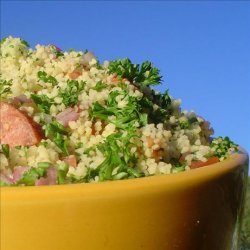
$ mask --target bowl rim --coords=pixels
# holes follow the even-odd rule
[[[189,186],[198,185],[202,183],[208,182],[223,175],[231,172],[240,166],[244,165],[248,165],[249,158],[247,152],[241,148],[238,153],[235,153],[223,161],[199,168],[177,173],[165,174],[132,179],[128,179],[115,181],[98,182],[90,183],[65,184],[61,185],[28,186],[16,187],[0,187],[0,197],[2,201],[4,200],[29,199],[33,198],[38,199],[44,198],[45,199],[49,199],[53,197],[61,197],[68,196],[72,198],[86,196],[100,197],[117,193],[117,194],[133,192],[138,195],[138,193],[153,192],[162,188],[169,189],[169,190],[185,188]]]

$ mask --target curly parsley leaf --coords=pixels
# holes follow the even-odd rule
[[[60,184],[64,184],[66,181],[66,177],[69,169],[69,165],[67,163],[63,163],[57,166],[57,183]]]
[[[162,79],[159,73],[159,69],[155,68],[151,62],[147,61],[143,62],[141,65],[137,64],[133,64],[128,58],[122,60],[118,60],[110,62],[108,69],[109,73],[113,73],[117,75],[121,79],[125,78],[136,87],[139,91],[143,93],[143,96],[140,101],[140,105],[142,106],[143,112],[148,114],[149,118],[149,122],[157,123],[164,122],[171,112],[171,99],[167,90],[165,93],[161,94],[149,88],[150,85],[155,85],[161,83]]]
[[[108,122],[115,124],[117,128],[125,129],[131,127],[137,127],[145,125],[147,122],[147,114],[141,112],[141,108],[136,97],[128,95],[125,91],[114,91],[109,94],[106,105],[102,105],[97,102],[94,103],[92,108],[91,108],[89,113],[92,118],[99,118]],[[120,107],[118,102],[116,98],[119,96],[121,96],[127,104],[123,107]]]
[[[226,158],[233,152],[238,152],[238,145],[236,144],[232,141],[227,136],[225,137],[218,137],[213,139],[210,146],[214,152],[215,157],[216,156],[221,160],[222,160]]]
[[[106,84],[101,81],[100,81],[98,82],[97,82],[95,87],[93,87],[93,90],[96,90],[98,92],[102,91],[103,89],[107,88],[107,84]]]
[[[21,38],[21,43],[27,47],[30,47],[29,43],[26,41],[22,39]]]
[[[151,92],[146,95],[144,95],[140,101],[140,104],[142,108],[143,112],[147,113],[149,118],[149,122],[151,123],[155,123],[155,124],[164,122],[166,119],[171,113],[171,99],[168,94],[168,91],[162,94],[161,93],[157,93],[153,90],[149,90]]]
[[[55,45],[51,45],[52,54],[53,53],[54,53],[56,57],[56,58],[64,56],[64,55],[61,49],[60,49],[56,46]]]
[[[135,145],[131,141],[136,135],[136,130],[132,129],[128,129],[126,134],[118,132],[107,137],[104,143],[99,144],[97,147],[103,154],[105,156],[105,160],[95,169],[89,169],[87,174],[85,178],[88,181],[98,175],[100,181],[111,180],[115,180],[127,178],[136,178],[144,176],[144,174],[134,168],[137,162],[137,158],[136,153],[132,153],[131,148]],[[116,169],[116,173],[113,173],[114,169]]]
[[[61,150],[64,155],[69,155],[68,146],[68,140],[67,138],[68,132],[63,125],[58,122],[55,120],[50,123],[45,125],[45,136],[47,137],[56,144],[57,147]]]
[[[155,68],[151,62],[147,61],[144,61],[139,67],[139,71],[137,76],[136,77],[135,82],[140,84],[142,86],[156,85],[160,83],[162,78],[159,73],[160,73],[159,69]]]
[[[0,44],[1,45],[6,41],[8,37],[5,37],[1,39]]]
[[[185,164],[177,163],[175,164],[173,164],[171,171],[173,173],[177,173],[185,171],[186,164],[185,166]]]
[[[47,74],[45,71],[38,71],[37,76],[40,82],[41,81],[47,83],[51,83],[54,87],[58,82],[55,77],[52,76]]]
[[[198,119],[194,116],[195,117],[188,118],[184,120],[179,121],[179,125],[181,129],[188,129],[192,126],[191,125],[198,122]]]
[[[6,98],[11,91],[11,88],[10,88],[12,85],[12,79],[10,80],[6,80],[0,79],[0,99]]]
[[[9,158],[9,154],[10,150],[9,149],[9,145],[7,144],[3,144],[2,143],[0,152],[4,154],[6,158]]]
[[[80,93],[84,88],[86,83],[83,81],[72,80],[68,80],[67,82],[67,86],[64,90],[60,90],[59,93],[59,97],[63,98],[62,99],[62,101],[66,107],[73,106],[77,104],[78,102],[78,97]]]
[[[34,167],[31,168],[25,172],[24,173],[20,180],[17,183],[17,185],[23,184],[27,186],[31,186],[35,185],[36,180],[37,180],[40,178],[45,176],[47,172],[47,170],[50,166],[50,164],[46,162],[47,163],[43,163],[41,162],[39,163],[38,163],[36,168]]]
[[[31,94],[31,99],[34,101],[41,112],[48,114],[50,113],[50,107],[55,103],[52,99],[45,95]]]
[[[138,85],[142,86],[146,86],[155,85],[161,83],[162,78],[159,74],[159,69],[155,68],[151,62],[147,61],[143,62],[141,65],[137,64],[133,64],[130,59],[126,58],[121,60],[121,59],[113,61],[110,62],[108,69],[109,73],[114,74],[116,74],[120,79],[124,79],[125,78],[132,83],[138,84]]]

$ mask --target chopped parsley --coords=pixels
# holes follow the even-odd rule
[[[148,114],[149,119],[149,123],[155,123],[155,124],[164,122],[166,119],[171,113],[171,99],[169,96],[168,91],[166,91],[163,94],[157,93],[153,90],[151,90],[151,93],[147,95],[144,95],[140,101],[140,105],[141,105],[144,112]]]
[[[120,79],[124,79],[125,78],[132,83],[135,83],[141,86],[146,86],[155,85],[161,83],[162,78],[159,74],[159,69],[155,68],[151,62],[147,61],[143,62],[141,65],[137,64],[133,64],[128,58],[124,58],[126,59],[111,61],[108,68],[108,72],[112,74],[116,74]]]
[[[12,84],[12,79],[10,80],[6,80],[0,79],[0,99],[6,98],[9,93],[11,92],[11,88],[10,88]]]
[[[102,105],[97,102],[94,103],[92,108],[91,108],[89,113],[92,118],[99,118],[106,121],[115,124],[116,128],[126,129],[130,127],[139,127],[147,124],[147,114],[141,112],[141,108],[138,102],[138,98],[130,95],[124,91],[114,91],[109,94],[106,105]],[[127,104],[123,108],[119,107],[119,104],[116,99],[118,96],[122,96],[122,97]]]
[[[185,166],[186,168],[185,164],[177,163],[176,164],[172,164],[172,167],[171,172],[173,173],[177,173],[185,171]]]
[[[50,165],[51,164],[48,164],[38,163],[37,167],[32,167],[25,172],[24,173],[20,180],[17,183],[17,185],[24,184],[28,186],[32,186],[35,185],[36,180],[37,180],[42,177],[46,176],[47,170]]]
[[[230,153],[234,152],[238,152],[238,145],[236,144],[232,141],[227,136],[225,137],[218,137],[213,139],[210,146],[214,152],[214,155],[218,157],[221,161],[222,160],[227,157],[228,157]]]
[[[67,163],[63,163],[58,165],[57,166],[57,183],[60,184],[64,184],[66,180],[66,176],[68,172],[69,168],[69,165]]]
[[[50,113],[50,108],[55,102],[50,98],[46,95],[31,94],[31,98],[36,104],[41,112],[48,114]]]
[[[68,146],[68,141],[67,136],[68,132],[65,128],[65,127],[55,120],[45,125],[45,136],[47,137],[56,144],[57,147],[61,150],[64,155],[69,155]]]
[[[189,129],[192,124],[198,122],[197,118],[195,117],[190,117],[192,118],[187,118],[187,120],[180,121],[179,124],[181,129]]]
[[[21,43],[27,47],[30,47],[29,43],[26,41],[22,39],[21,38]]]
[[[6,41],[8,37],[3,37],[5,38],[1,39],[0,44],[1,45]]]
[[[4,154],[6,158],[9,158],[9,145],[7,144],[2,144],[1,147],[1,151],[0,152]]]
[[[52,76],[47,74],[46,72],[42,71],[38,71],[37,75],[40,82],[41,81],[45,83],[51,83],[53,87],[54,86],[58,83],[58,82],[55,77]]]
[[[78,97],[80,93],[84,88],[86,83],[83,81],[72,80],[68,80],[67,82],[67,86],[64,90],[60,90],[59,93],[59,97],[63,98],[62,99],[62,101],[66,107],[73,106],[77,104],[78,102]]]
[[[61,50],[62,49],[60,49],[56,46],[55,45],[51,45],[52,54],[53,53],[54,53],[56,57],[57,58],[65,55],[63,53]]]
[[[95,91],[99,92],[104,89],[107,88],[107,84],[106,84],[101,81],[100,81],[98,82],[97,82],[95,87],[93,87],[93,90],[97,90]]]
[[[89,169],[87,174],[85,178],[88,181],[96,176],[99,176],[99,181],[114,180],[128,178],[136,178],[144,176],[144,174],[134,168],[137,162],[137,158],[136,153],[132,153],[131,148],[135,145],[130,141],[134,138],[137,137],[135,129],[129,129],[125,134],[120,132],[113,134],[109,135],[106,139],[104,143],[97,145],[97,148],[102,152],[106,159],[95,169]],[[113,173],[114,169],[116,169],[116,173]]]
[[[11,184],[10,183],[6,183],[4,180],[0,179],[0,187],[10,186]]]

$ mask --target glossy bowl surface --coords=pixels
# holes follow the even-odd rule
[[[237,249],[239,228],[246,189],[248,170],[248,157],[245,152],[241,152],[220,163],[182,173],[102,183],[31,187],[7,187],[1,188],[1,250],[74,250],[78,249],[127,250],[139,249],[150,250],[209,250],[213,249],[220,250]]]

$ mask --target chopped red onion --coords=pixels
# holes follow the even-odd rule
[[[76,121],[79,117],[79,113],[78,113],[72,108],[67,108],[67,109],[60,113],[56,116],[57,121],[61,123],[63,126],[67,127],[70,121]]]
[[[54,185],[56,184],[57,176],[57,172],[55,168],[56,167],[50,167],[47,169],[47,173],[46,177],[41,177],[40,179],[36,180],[35,184],[36,186],[47,185]]]

